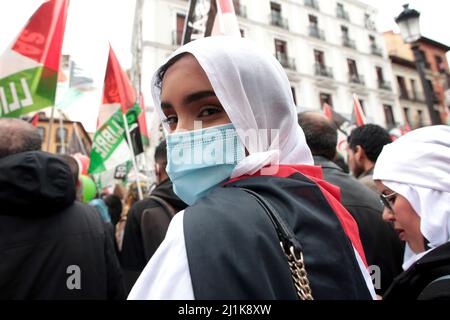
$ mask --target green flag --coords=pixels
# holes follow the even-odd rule
[[[31,112],[54,105],[59,65],[68,7],[68,0],[51,0],[41,5],[30,19],[27,24],[11,47],[6,50],[0,58],[0,117],[18,117],[23,114]]]

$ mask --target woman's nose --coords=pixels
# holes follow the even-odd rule
[[[384,221],[389,222],[394,222],[395,220],[394,214],[393,214],[391,210],[389,210],[386,206],[383,211],[382,217]]]

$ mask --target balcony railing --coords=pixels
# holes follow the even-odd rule
[[[276,13],[271,13],[269,16],[269,18],[271,25],[279,27],[285,29],[289,29],[288,21],[287,19],[282,17],[280,14]]]
[[[280,63],[284,68],[290,69],[295,71],[296,70],[295,59],[289,57],[285,54],[281,53],[276,53],[275,56]]]
[[[374,56],[375,55],[382,57],[383,53],[381,48],[376,45],[372,45],[370,46],[371,52]]]
[[[181,45],[183,34],[183,30],[177,31],[179,30],[175,30],[173,31],[172,32],[172,45],[178,46]]]
[[[337,17],[348,21],[350,20],[349,17],[349,15],[347,11],[343,9],[340,9],[338,6],[336,9],[336,13]]]
[[[317,1],[315,0],[305,0],[304,3],[305,6],[313,8],[319,10],[319,5]]]
[[[390,82],[383,80],[378,80],[378,88],[381,89],[389,91],[392,91],[392,86]]]
[[[241,4],[235,6],[235,11],[237,15],[243,18],[247,18],[247,7]]]
[[[425,102],[425,97],[423,93],[424,92],[409,90],[403,89],[405,90],[400,89],[399,99],[407,100],[415,102]]]
[[[309,36],[314,37],[318,39],[325,40],[325,36],[324,31],[320,29],[316,26],[314,25],[310,25],[309,28]]]
[[[326,65],[319,63],[315,63],[314,66],[315,70],[315,74],[318,76],[333,78],[333,75],[332,68],[326,66]]]
[[[356,48],[355,41],[351,39],[348,37],[342,37],[342,42],[343,46],[348,47],[354,49]]]
[[[376,31],[375,21],[374,23],[374,21],[370,19],[366,19],[365,21],[365,25],[366,29],[370,30],[371,31]]]
[[[354,83],[362,85],[365,85],[364,77],[362,75],[356,74],[349,74],[349,81],[350,83]]]

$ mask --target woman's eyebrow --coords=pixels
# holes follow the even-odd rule
[[[184,104],[189,104],[198,100],[205,98],[205,97],[216,96],[216,94],[212,91],[209,90],[205,91],[201,91],[190,94],[184,98]]]
[[[171,103],[165,102],[161,102],[161,108],[162,110],[167,109],[173,109],[173,107]]]

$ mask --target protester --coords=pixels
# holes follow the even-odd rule
[[[346,173],[332,161],[336,158],[337,135],[336,127],[324,116],[317,112],[304,112],[299,115],[299,123],[305,133],[306,141],[312,152],[315,164],[322,167],[324,179],[340,188],[342,203],[357,222],[361,239],[368,263],[373,269],[375,281],[376,294],[383,295],[392,282],[395,276],[402,272],[403,246],[391,225],[382,220],[382,208],[377,194]]]
[[[403,268],[406,271],[399,276],[385,294],[384,299],[410,300],[415,299],[450,299],[450,126],[434,126],[418,129],[406,134],[391,144],[384,147],[376,164],[373,176],[385,207],[383,216],[385,220],[393,222],[395,228],[400,238],[406,242],[405,257]]]
[[[383,146],[392,142],[390,135],[384,128],[374,124],[366,124],[353,130],[348,138],[348,147],[347,151],[348,157],[348,163],[351,171],[356,178],[362,183],[367,186],[375,192],[378,192],[372,178],[374,165],[383,148]]]
[[[42,140],[37,129],[30,124],[18,119],[0,119],[0,257],[0,299],[124,299],[124,291],[120,266],[115,254],[112,241],[107,236],[102,221],[92,208],[75,200],[75,185],[74,176],[65,160],[58,156],[40,151]]]
[[[155,104],[168,134],[167,139],[168,159],[167,172],[173,183],[175,193],[190,206],[172,219],[164,241],[153,256],[130,293],[129,299],[371,299],[375,294],[365,264],[365,257],[354,220],[338,201],[336,189],[320,179],[320,168],[314,167],[312,157],[296,118],[295,107],[289,82],[284,69],[275,58],[245,39],[224,36],[206,38],[194,41],[178,49],[154,76],[152,89]],[[295,287],[292,275],[301,277],[302,283]],[[293,260],[290,268],[286,256]]]
[[[127,224],[126,224],[121,255],[121,261],[126,279],[127,287],[130,291],[143,269],[163,240],[167,231],[168,226],[174,214],[186,208],[186,204],[173,192],[173,185],[166,173],[167,157],[166,141],[164,139],[157,147],[155,151],[155,167],[157,186],[152,192],[149,198],[137,202],[133,205],[128,213]]]
[[[113,194],[109,195],[105,195],[103,199],[108,209],[108,212],[111,218],[111,222],[115,228],[120,219],[123,208],[123,207],[122,203],[119,197]]]

